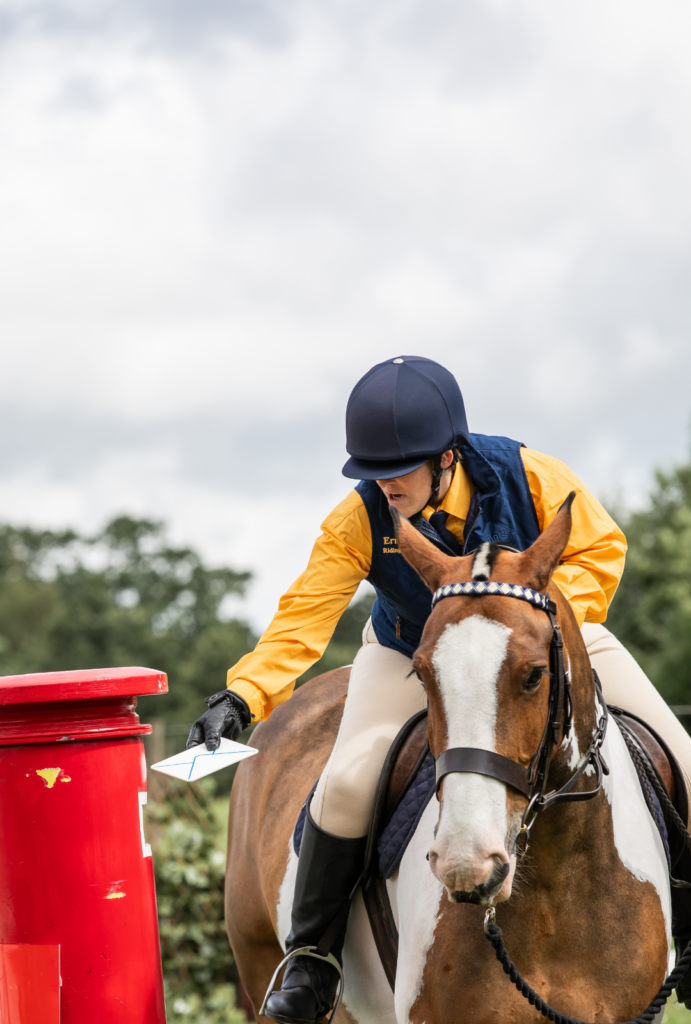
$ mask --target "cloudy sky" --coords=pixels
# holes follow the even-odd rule
[[[465,395],[472,430],[511,435],[563,459],[601,496],[641,501],[656,465],[669,466],[688,454],[691,418],[691,8],[686,0],[347,0],[0,0],[0,517],[18,523],[96,527],[121,510],[166,518],[176,539],[196,543],[211,560],[257,571],[246,612],[259,627],[266,622],[283,587],[301,571],[322,518],[351,486],[339,476],[344,454],[343,409],[351,386],[374,362],[406,352],[436,357],[456,373]]]

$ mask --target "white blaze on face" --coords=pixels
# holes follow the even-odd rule
[[[448,731],[448,747],[471,747],[494,751],[498,700],[498,678],[505,659],[511,630],[501,623],[476,615],[446,626],[432,658],[435,669]],[[434,872],[450,891],[471,891],[488,880],[493,868],[507,863],[506,844],[507,819],[505,786],[496,780],[474,773],[453,773],[444,778],[442,808],[436,839],[430,851],[430,863]]]

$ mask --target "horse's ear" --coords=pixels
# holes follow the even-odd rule
[[[392,506],[391,513],[395,528],[400,552],[406,560],[417,572],[432,592],[438,589],[453,563],[453,559],[445,555],[433,544],[418,532],[405,517],[400,514],[396,508]]]
[[[577,492],[572,491],[562,504],[554,520],[533,544],[523,552],[526,574],[533,588],[539,591],[545,591],[569,541],[572,524],[571,508]]]

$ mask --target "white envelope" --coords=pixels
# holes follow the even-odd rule
[[[222,737],[220,745],[215,751],[208,751],[203,743],[152,765],[153,769],[183,780],[191,782],[236,763],[258,753],[257,749],[245,745]]]

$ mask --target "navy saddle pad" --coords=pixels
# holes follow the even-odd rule
[[[435,792],[435,783],[434,760],[431,753],[421,767],[419,772],[405,793],[401,802],[396,809],[381,834],[378,841],[379,867],[384,878],[389,878],[397,868],[425,809]],[[300,812],[293,836],[293,846],[296,854],[299,855],[307,806],[316,788],[316,782]]]

